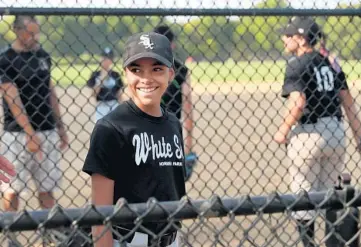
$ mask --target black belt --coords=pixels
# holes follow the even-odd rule
[[[301,124],[314,124],[318,123],[319,120],[323,118],[338,118],[336,119],[340,122],[342,121],[342,117],[340,116],[326,116],[318,118],[316,117],[302,117],[300,121]]]
[[[165,247],[170,245],[176,240],[177,232],[175,231],[176,232],[168,233],[167,233],[158,238],[154,239],[149,235],[148,236],[148,246],[161,247]],[[128,230],[126,230],[123,228],[117,228],[116,230],[122,234],[124,236],[126,235]],[[133,240],[135,233],[134,233],[130,235],[129,236],[125,241],[130,242]],[[124,242],[119,246],[123,247],[123,245],[121,245],[126,243]]]

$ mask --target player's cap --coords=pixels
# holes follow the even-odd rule
[[[152,58],[158,61],[168,67],[172,67],[174,63],[174,59],[171,47],[171,43],[165,36],[154,32],[143,32],[132,35],[127,41],[125,45],[125,51],[123,57],[123,67],[126,67],[135,61],[142,58]]]
[[[108,47],[106,47],[102,52],[102,56],[105,57],[112,59],[114,58],[114,53],[112,49]]]
[[[290,21],[286,27],[282,30],[282,34],[287,35],[300,35],[306,38],[307,38],[310,43],[311,44],[316,43],[317,39],[318,38],[319,38],[321,34],[321,30],[317,24],[313,19],[309,17],[305,17],[295,16]]]

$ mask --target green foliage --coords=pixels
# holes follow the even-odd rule
[[[262,17],[258,16],[206,16],[194,17],[185,23],[177,23],[163,17],[150,16],[39,16],[42,31],[41,42],[45,49],[52,53],[52,57],[62,57],[71,58],[75,61],[79,61],[79,56],[98,56],[103,48],[107,46],[113,47],[119,58],[123,52],[125,39],[135,32],[152,30],[156,26],[162,23],[169,24],[177,37],[176,41],[177,47],[176,54],[183,60],[190,56],[197,61],[223,62],[231,59],[235,61],[278,59],[283,55],[283,44],[278,30],[286,25],[289,17],[269,16]],[[341,17],[318,17],[316,19],[328,37],[328,48],[345,60],[361,58],[361,34],[358,30],[361,25],[361,18]],[[13,16],[4,16],[0,24],[0,32],[3,38],[0,42],[0,47],[14,40],[15,36],[10,27],[13,21]],[[287,7],[286,1],[280,0],[265,0],[257,5],[256,8],[283,8]],[[339,6],[343,9],[348,6]]]

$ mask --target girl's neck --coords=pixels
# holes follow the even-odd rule
[[[162,109],[160,105],[161,104],[149,105],[145,105],[140,102],[136,99],[133,99],[134,103],[136,104],[138,108],[147,114],[154,117],[162,117],[163,115]]]

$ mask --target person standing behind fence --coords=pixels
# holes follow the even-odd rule
[[[123,60],[123,66],[130,94],[130,99],[120,104],[117,108],[97,122],[91,136],[90,147],[82,170],[91,176],[92,202],[95,206],[115,204],[120,198],[124,198],[130,203],[143,203],[153,196],[159,201],[179,201],[185,194],[184,167],[184,151],[182,127],[176,116],[165,109],[161,104],[161,99],[169,84],[174,78],[175,73],[173,67],[174,61],[170,41],[164,36],[151,31],[132,35],[126,42]],[[130,246],[146,247],[153,244],[153,237],[140,228],[135,229],[135,224],[125,224],[113,225],[113,230],[116,234],[102,226],[93,227],[93,239],[101,238],[95,242],[95,247]],[[178,246],[177,230],[181,225],[177,221],[171,223],[171,227],[167,222],[158,222],[142,224],[146,228],[156,234],[166,231],[156,241],[158,246]],[[117,242],[119,235],[124,236],[130,234],[126,244]]]
[[[274,137],[275,141],[281,144],[287,143],[287,154],[292,163],[289,170],[291,178],[290,188],[294,194],[301,189],[308,191],[324,190],[333,187],[344,167],[345,141],[345,131],[343,126],[341,104],[344,108],[358,146],[360,145],[361,129],[361,123],[358,118],[353,99],[348,89],[345,75],[342,71],[336,72],[327,58],[314,49],[320,35],[320,29],[313,19],[308,17],[293,17],[290,22],[284,30],[282,39],[284,43],[286,52],[296,55],[288,61],[282,92],[282,97],[288,98],[287,111],[280,126]],[[294,215],[298,223],[298,229],[305,246],[314,246],[314,218],[316,214],[312,211],[295,213]]]
[[[10,45],[5,48],[0,56],[0,88],[3,94],[4,132],[2,139],[4,157],[14,164],[17,174],[8,184],[2,184],[4,211],[17,211],[19,202],[18,197],[20,192],[28,186],[28,178],[32,177],[35,183],[41,208],[52,208],[55,203],[52,192],[61,180],[62,174],[59,165],[61,154],[58,148],[63,149],[68,146],[68,138],[60,114],[57,95],[50,77],[51,59],[49,55],[39,44],[40,27],[35,17],[31,16],[16,16],[13,26],[17,39]],[[8,244],[12,246],[12,241]]]
[[[184,141],[186,158],[186,179],[189,179],[193,171],[194,166],[196,163],[193,159],[197,157],[192,152],[193,143],[192,142],[193,125],[194,127],[193,116],[192,90],[191,86],[190,71],[182,62],[175,58],[174,64],[175,74],[175,79],[171,82],[163,96],[162,102],[167,109],[175,114],[180,121],[183,116],[183,123],[185,131],[185,137]],[[172,50],[174,50],[176,46],[174,41],[175,37],[173,32],[168,25],[160,25],[155,28],[154,31],[155,32],[166,36],[171,43]],[[192,162],[188,162],[189,159]]]
[[[113,70],[113,63],[114,55],[113,51],[109,48],[105,48],[102,54],[101,68],[100,71],[93,72],[90,78],[87,83],[88,86],[93,89],[93,94],[96,98],[97,103],[96,110],[96,114],[95,119],[97,121],[114,109],[119,105],[121,90],[124,86],[119,73]]]

